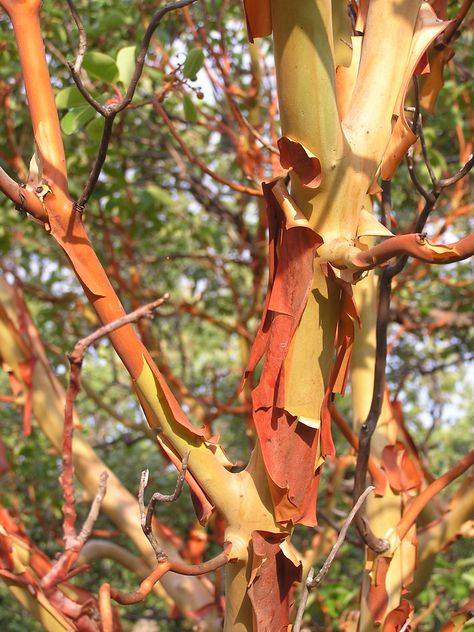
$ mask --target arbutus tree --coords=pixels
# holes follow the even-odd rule
[[[138,508],[117,480],[110,480],[104,501],[104,480],[95,494],[103,466],[84,441],[72,438],[74,400],[80,387],[81,352],[70,354],[71,378],[66,396],[56,382],[20,292],[2,284],[1,356],[17,392],[25,392],[24,429],[28,435],[31,411],[62,456],[64,550],[56,562],[37,563],[37,551],[19,564],[17,549],[32,547],[6,511],[2,515],[0,573],[17,597],[34,615],[42,607],[41,623],[48,629],[121,629],[112,602],[128,605],[143,601],[159,580],[178,607],[210,629],[219,629],[218,606],[208,583],[195,578],[225,567],[224,629],[271,631],[301,627],[309,590],[317,589],[333,558],[316,578],[310,571],[296,613],[294,589],[315,561],[311,551],[303,557],[291,543],[295,525],[316,526],[316,502],[324,462],[335,457],[331,426],[332,418],[357,453],[353,490],[354,504],[374,492],[355,518],[366,556],[358,615],[344,621],[345,629],[407,630],[413,619],[409,586],[426,584],[432,557],[459,532],[473,512],[474,501],[469,491],[444,513],[433,499],[473,464],[472,451],[437,478],[432,476],[405,425],[401,409],[384,388],[392,284],[411,258],[440,265],[462,261],[474,252],[473,234],[448,243],[433,243],[423,230],[439,199],[453,187],[457,201],[463,200],[465,177],[473,164],[472,147],[460,132],[461,168],[440,176],[431,164],[420,112],[433,108],[451,48],[471,4],[465,1],[452,21],[447,19],[446,4],[373,0],[349,4],[316,0],[300,0],[290,7],[281,0],[244,2],[249,40],[272,35],[281,134],[276,134],[275,103],[267,104],[274,116],[261,136],[258,101],[261,67],[257,44],[250,46],[251,77],[246,118],[238,108],[239,86],[233,82],[227,53],[210,52],[206,68],[213,89],[221,89],[227,115],[213,122],[184,94],[184,114],[190,124],[204,117],[203,128],[228,135],[246,182],[220,175],[218,163],[209,165],[179,130],[179,120],[167,111],[167,97],[183,89],[204,63],[206,27],[195,24],[189,0],[164,6],[149,18],[140,46],[122,48],[116,61],[122,89],[118,90],[114,59],[89,50],[80,11],[68,1],[79,37],[78,55],[69,68],[77,89],[66,88],[55,97],[44,46],[40,25],[40,2],[0,0],[14,29],[36,147],[24,185],[0,171],[0,188],[16,205],[39,223],[62,250],[103,327],[128,373],[157,445],[181,471],[175,494],[145,502],[148,474],[142,473]],[[250,315],[259,309],[265,257],[261,242],[268,227],[268,288],[254,342],[248,331],[249,315],[237,314],[234,326],[186,301],[173,307],[241,336],[242,361],[247,365],[240,385],[223,404],[195,400],[161,355],[152,356],[153,336],[146,324],[131,325],[147,311],[127,318],[111,281],[134,296],[114,254],[118,238],[131,253],[134,239],[117,221],[117,234],[104,235],[107,270],[88,239],[84,209],[100,201],[101,178],[113,134],[134,110],[139,83],[150,46],[167,62],[166,47],[151,42],[166,15],[180,10],[196,44],[181,67],[172,69],[146,100],[169,136],[164,144],[193,197],[223,221],[252,249],[254,303]],[[137,591],[126,593],[108,576],[97,597],[73,594],[66,582],[84,569],[78,563],[86,551],[95,511],[102,500],[105,511],[147,557],[138,571],[144,578]],[[214,512],[222,526],[219,551],[209,560],[176,557],[176,541],[163,525],[151,523],[155,501],[176,500],[185,479],[190,487],[198,519],[204,523]],[[69,109],[60,122],[65,133],[85,122],[99,125],[99,144],[83,189],[71,196],[58,110]],[[247,433],[254,446],[245,467],[233,468],[212,429],[212,420],[228,411],[249,413]],[[422,201],[411,225],[396,228],[391,201],[391,180],[408,152],[408,170]],[[257,248],[240,217],[233,215],[215,192],[215,182],[258,206]],[[71,462],[96,507],[80,534],[76,534]],[[343,393],[351,372],[352,428],[338,411],[334,396]],[[413,149],[418,141],[429,180],[420,179]],[[445,628],[458,629],[469,613],[469,602]],[[26,170],[12,140],[11,165],[19,173]],[[63,442],[57,419],[65,397],[66,407]],[[227,269],[208,252],[205,256],[225,278]],[[101,97],[94,79],[116,87]],[[191,165],[210,178],[212,185],[189,174]],[[333,480],[335,486],[347,467],[341,460]],[[107,231],[107,216],[101,208],[100,220]],[[235,280],[226,279],[237,300]],[[193,425],[191,417],[201,418],[205,425]],[[4,102],[9,123],[7,84]],[[322,551],[328,554],[328,542],[319,542]],[[136,165],[129,177],[140,179]],[[340,547],[347,523],[333,551]],[[141,283],[137,271],[130,284]],[[183,589],[193,595],[183,600]]]

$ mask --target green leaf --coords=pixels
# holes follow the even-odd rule
[[[119,75],[119,70],[114,59],[108,55],[98,52],[91,52],[84,55],[83,67],[92,78],[98,79],[108,83],[112,83],[116,81]]]
[[[72,134],[85,125],[95,116],[95,110],[90,105],[84,106],[86,107],[71,109],[61,120],[61,128],[64,134],[68,135]]]
[[[86,131],[91,140],[97,143],[101,140],[105,119],[101,116],[100,116],[95,118],[86,125]]]
[[[86,102],[84,98],[79,91],[75,86],[69,86],[59,91],[56,95],[55,99],[56,107],[59,109],[68,109],[81,106],[85,106]]]
[[[119,73],[119,81],[127,88],[132,78],[135,67],[135,58],[136,46],[128,46],[119,50],[117,54],[116,63]]]
[[[152,184],[147,187],[146,191],[152,196],[156,203],[163,206],[171,206],[173,203],[173,199],[171,195],[164,189],[156,185]]]
[[[199,48],[192,48],[189,52],[186,58],[183,68],[183,73],[184,77],[195,80],[197,72],[202,68],[204,61],[204,56],[203,51]]]
[[[185,95],[183,99],[184,116],[187,121],[193,124],[197,122],[198,115],[196,109],[192,100],[188,95]]]
[[[98,32],[101,33],[117,29],[123,25],[125,20],[124,14],[119,11],[115,10],[108,10],[103,12],[103,16],[101,18],[98,29]]]

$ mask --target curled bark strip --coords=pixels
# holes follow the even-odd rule
[[[252,570],[249,585],[248,592],[252,605],[256,623],[255,632],[271,632],[287,630],[289,623],[290,590],[293,583],[301,580],[302,567],[301,562],[297,562],[286,555],[281,546],[282,542],[288,537],[289,533],[274,533],[255,529],[252,533]]]
[[[253,44],[254,38],[264,37],[270,35],[272,31],[271,6],[270,0],[244,0],[244,9],[249,39]]]
[[[420,488],[422,481],[422,476],[415,462],[407,451],[404,444],[397,440],[395,444],[388,444],[384,447],[381,458],[382,466],[387,475],[389,484],[393,491],[398,493]]]
[[[410,53],[401,89],[397,99],[394,114],[398,117],[392,132],[389,144],[384,155],[381,168],[382,180],[390,180],[394,174],[407,151],[417,141],[417,134],[418,112],[414,117],[414,129],[412,129],[406,119],[404,106],[407,92],[411,78],[418,74],[422,74],[429,69],[428,59],[426,53],[430,45],[440,33],[447,28],[450,23],[439,20],[432,8],[427,2],[422,2],[415,27]]]
[[[285,363],[292,338],[301,318],[313,281],[313,270],[315,250],[322,240],[310,227],[280,181],[263,185],[269,224],[269,283],[262,321],[251,350],[243,381],[252,373],[263,356],[264,360],[259,382],[252,392],[253,417],[264,459],[277,521],[284,523],[305,520],[306,524],[315,524],[314,505],[312,521],[309,516],[308,498],[314,498],[316,470],[316,454],[319,443],[319,428],[306,425],[285,409]],[[294,463],[304,463],[304,468],[296,468]]]
[[[315,156],[306,148],[302,144],[283,135],[278,141],[278,147],[280,151],[280,161],[283,168],[288,169],[292,168],[306,187],[311,188],[317,188],[320,186],[322,177],[320,160]]]
[[[402,599],[399,606],[389,612],[385,620],[383,628],[385,632],[406,632],[412,627],[409,627],[413,611],[413,607],[407,599]]]

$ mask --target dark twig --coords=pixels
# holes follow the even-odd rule
[[[137,85],[142,73],[147,51],[152,37],[162,18],[169,12],[193,4],[197,0],[179,0],[178,2],[167,4],[155,13],[144,35],[136,61],[135,69],[124,99],[119,103],[113,106],[114,112],[119,112],[126,108],[132,101]]]
[[[421,120],[421,115],[420,120],[417,126],[417,130],[419,137],[422,150],[423,159],[429,174],[432,184],[434,193],[437,190],[439,183],[437,178],[434,172],[429,155],[425,137]]]
[[[339,534],[341,529],[340,528],[336,521],[331,518],[327,513],[318,509],[318,519],[326,523]],[[357,547],[361,547],[362,543],[360,539],[357,535],[353,537],[346,535],[346,541]]]
[[[410,178],[416,189],[420,194],[427,202],[430,201],[431,195],[423,186],[420,181],[416,173],[413,156],[413,148],[410,148],[406,156],[406,160],[409,174]]]
[[[111,137],[114,119],[118,113],[126,109],[132,101],[139,81],[142,74],[147,52],[153,35],[161,20],[166,14],[174,10],[193,4],[197,0],[181,0],[177,2],[168,4],[158,10],[153,16],[146,30],[136,59],[134,71],[129,85],[123,98],[111,104],[103,105],[96,100],[86,88],[80,74],[80,70],[86,47],[86,35],[80,17],[71,0],[67,0],[71,11],[79,31],[79,51],[74,64],[68,64],[74,81],[78,89],[87,102],[106,119],[98,153],[82,193],[76,204],[76,208],[81,210],[89,199],[96,185],[107,155],[108,148]]]
[[[387,348],[387,332],[391,294],[392,280],[404,267],[408,259],[408,254],[403,254],[391,265],[383,270],[379,283],[379,297],[376,332],[376,350],[373,394],[370,409],[367,417],[360,430],[359,441],[354,487],[354,498],[358,498],[364,487],[367,474],[371,440],[381,411],[384,391]],[[440,180],[436,178],[430,162],[420,118],[416,122],[416,130],[420,137],[424,161],[429,172],[432,183],[432,189],[428,192],[420,183],[415,172],[412,152],[408,151],[407,158],[408,170],[413,183],[425,200],[425,204],[415,223],[415,232],[423,245],[424,236],[421,232],[443,189],[454,184],[467,174],[474,165],[474,156],[470,155],[468,160],[454,176]],[[364,512],[360,512],[357,516],[355,522],[361,537],[368,546],[378,554],[388,549],[386,540],[378,538],[372,533]],[[472,236],[464,240],[468,245],[469,253],[472,248]],[[417,108],[419,99],[417,95]]]
[[[473,3],[473,0],[464,0],[455,18],[454,19],[439,36],[436,40],[435,47],[438,49],[442,49],[449,45],[449,44],[456,35],[459,29],[469,10]]]
[[[415,134],[418,135],[418,130],[421,126],[420,107],[420,102],[419,83],[417,75],[413,75],[413,79],[415,100],[415,105],[412,123],[412,129]]]
[[[337,539],[324,563],[316,577],[314,577],[314,570],[311,568],[305,581],[301,598],[297,613],[293,627],[293,632],[300,632],[303,619],[304,612],[309,594],[312,589],[319,585],[328,572],[334,560],[346,537],[347,532],[352,521],[369,494],[376,488],[369,486],[360,496],[355,503],[352,509],[345,520]]]
[[[187,470],[190,453],[189,451],[183,456],[181,471],[178,478],[175,490],[172,494],[165,495],[155,491],[147,507],[145,507],[144,496],[144,492],[148,483],[149,473],[148,469],[142,472],[140,481],[138,497],[140,512],[142,530],[149,541],[155,553],[156,558],[158,562],[162,562],[167,557],[153,533],[152,526],[152,521],[155,507],[158,502],[173,502],[180,496],[183,486]]]
[[[103,105],[94,98],[87,89],[84,84],[79,72],[76,72],[73,63],[68,63],[69,68],[73,79],[79,91],[86,101],[98,112],[105,117],[109,114],[108,113],[107,107]]]
[[[474,166],[474,154],[470,154],[469,158],[463,166],[459,169],[457,173],[450,177],[444,179],[440,179],[438,183],[441,188],[445,188],[453,185],[463,178]]]
[[[365,421],[361,426],[359,437],[359,445],[357,457],[354,486],[354,502],[361,496],[365,487],[370,451],[371,439],[376,427],[382,407],[385,379],[385,374],[387,350],[387,330],[390,304],[392,275],[390,269],[386,268],[381,275],[379,285],[379,297],[376,330],[376,343],[374,381],[372,400],[369,412]],[[369,548],[381,554],[389,548],[389,544],[386,540],[376,537],[372,532],[365,515],[361,512],[357,516],[355,522],[360,535]]]
[[[108,148],[112,134],[115,113],[105,119],[104,126],[101,139],[96,157],[82,192],[76,204],[76,208],[83,209],[90,197],[96,186],[105,161],[107,156]]]

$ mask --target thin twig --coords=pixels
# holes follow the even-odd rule
[[[413,116],[412,125],[412,129],[416,136],[418,135],[418,131],[421,126],[420,105],[420,101],[419,86],[418,77],[415,75],[413,75],[413,79],[415,99],[415,106]]]
[[[188,576],[197,576],[205,574],[209,572],[215,571],[228,563],[231,549],[232,548],[229,542],[225,542],[223,551],[215,557],[209,560],[196,565],[192,565],[176,560],[172,560],[165,558],[159,561],[158,565],[141,583],[137,591],[130,593],[125,593],[113,588],[107,583],[102,584],[99,593],[99,600],[102,628],[103,632],[114,632],[112,619],[111,598],[123,605],[128,605],[141,602],[150,592],[155,584],[169,571]]]
[[[387,350],[387,331],[389,316],[392,277],[386,268],[380,277],[379,288],[379,297],[376,330],[376,344],[373,395],[369,412],[365,421],[361,426],[359,436],[359,447],[357,457],[354,486],[354,501],[360,497],[365,487],[372,436],[375,430],[382,407],[385,379],[385,374]],[[376,537],[372,532],[365,515],[362,511],[356,518],[355,522],[360,535],[369,548],[378,553],[382,553],[389,548],[389,544],[386,540]]]
[[[158,10],[153,16],[146,30],[136,59],[134,71],[124,97],[118,101],[107,105],[102,105],[87,90],[80,75],[80,70],[86,47],[86,41],[85,32],[79,16],[71,0],[67,0],[79,31],[79,51],[74,65],[68,64],[74,81],[82,95],[90,105],[106,119],[99,147],[98,153],[82,193],[75,206],[81,211],[89,199],[96,185],[107,155],[108,146],[111,138],[114,119],[118,113],[126,109],[133,99],[137,86],[142,74],[147,52],[153,35],[162,18],[169,12],[190,5],[197,0],[181,0],[177,2],[168,4]]]
[[[125,96],[121,103],[112,106],[117,113],[124,109],[132,101],[137,85],[142,73],[147,51],[152,37],[162,18],[169,12],[193,4],[197,0],[180,0],[177,2],[168,4],[157,11],[154,15],[144,35],[136,61],[134,72]]]
[[[319,584],[328,572],[338,551],[344,542],[349,527],[352,521],[367,497],[375,488],[374,486],[368,486],[364,492],[361,495],[353,507],[346,519],[340,531],[337,539],[331,550],[331,551],[317,576],[311,582],[310,587],[313,588]]]
[[[83,546],[90,536],[94,525],[98,517],[102,501],[106,493],[106,489],[108,477],[108,473],[105,471],[100,474],[99,484],[94,499],[92,503],[87,517],[82,527],[78,536],[78,540],[81,546]]]
[[[189,161],[196,166],[202,171],[218,182],[219,182],[238,192],[247,194],[258,197],[264,196],[261,190],[245,186],[224,177],[209,168],[205,162],[191,152],[174,125],[160,102],[158,98],[153,98],[153,107],[162,118],[169,130],[171,134],[180,146]]]
[[[160,306],[169,298],[169,294],[165,294],[163,297],[144,305],[129,313],[99,328],[94,332],[88,336],[78,341],[75,346],[73,352],[68,355],[69,361],[77,364],[81,363],[85,352],[87,348],[101,338],[109,334],[127,324],[133,323],[142,318],[152,318],[155,310]]]
[[[410,178],[416,189],[426,201],[430,201],[430,193],[424,188],[419,179],[416,173],[413,156],[413,148],[410,148],[406,156],[406,161]]]
[[[86,569],[87,565],[83,565],[77,569],[70,571],[70,569],[77,559],[84,545],[90,537],[94,525],[99,513],[101,504],[106,493],[108,473],[104,471],[101,473],[97,490],[89,511],[88,515],[78,536],[75,535],[74,524],[72,524],[72,530],[67,540],[65,539],[65,546],[63,552],[45,576],[41,579],[41,585],[44,590],[48,590],[54,586],[65,581],[71,577]]]
[[[439,183],[434,171],[429,155],[425,137],[421,120],[421,115],[420,120],[417,126],[417,129],[420,141],[422,152],[424,162],[429,174],[433,187],[433,191],[436,191],[439,185]]]
[[[96,157],[82,192],[76,203],[75,207],[80,210],[84,208],[94,190],[97,183],[103,166],[107,156],[108,147],[111,139],[115,113],[105,119],[102,135]]]
[[[271,142],[266,140],[255,128],[248,120],[245,116],[241,115],[240,119],[245,126],[249,131],[255,138],[257,140],[267,149],[272,153],[278,156],[280,155],[278,148],[274,146]]]
[[[456,183],[466,175],[473,168],[474,164],[474,154],[470,154],[469,158],[463,166],[459,169],[457,173],[452,176],[448,178],[442,179],[439,180],[439,184],[441,188],[445,188],[451,186]]]
[[[155,491],[147,507],[145,507],[144,494],[148,482],[149,474],[149,470],[144,470],[141,474],[138,496],[141,520],[141,525],[143,532],[149,541],[155,553],[157,561],[162,563],[167,557],[153,533],[152,526],[153,515],[155,507],[158,502],[173,502],[180,496],[183,486],[187,470],[190,452],[187,452],[182,459],[182,465],[175,489],[173,494],[165,495]]]
[[[318,519],[326,523],[339,534],[340,532],[340,527],[335,520],[334,520],[327,514],[323,510],[318,510]],[[350,543],[355,546],[359,547],[363,544],[358,536],[352,537],[346,534],[346,541]]]
[[[79,39],[78,50],[76,58],[74,65],[74,72],[79,73],[81,68],[84,57],[87,47],[87,39],[86,32],[79,14],[72,0],[66,0],[70,11],[78,30],[79,34]]]
[[[316,577],[314,577],[314,569],[311,568],[305,581],[301,598],[297,613],[293,627],[293,632],[300,632],[305,608],[310,591],[321,583],[328,572],[334,560],[346,537],[347,532],[352,521],[369,494],[376,488],[369,485],[356,501],[352,509],[345,520],[337,539],[324,563]]]

